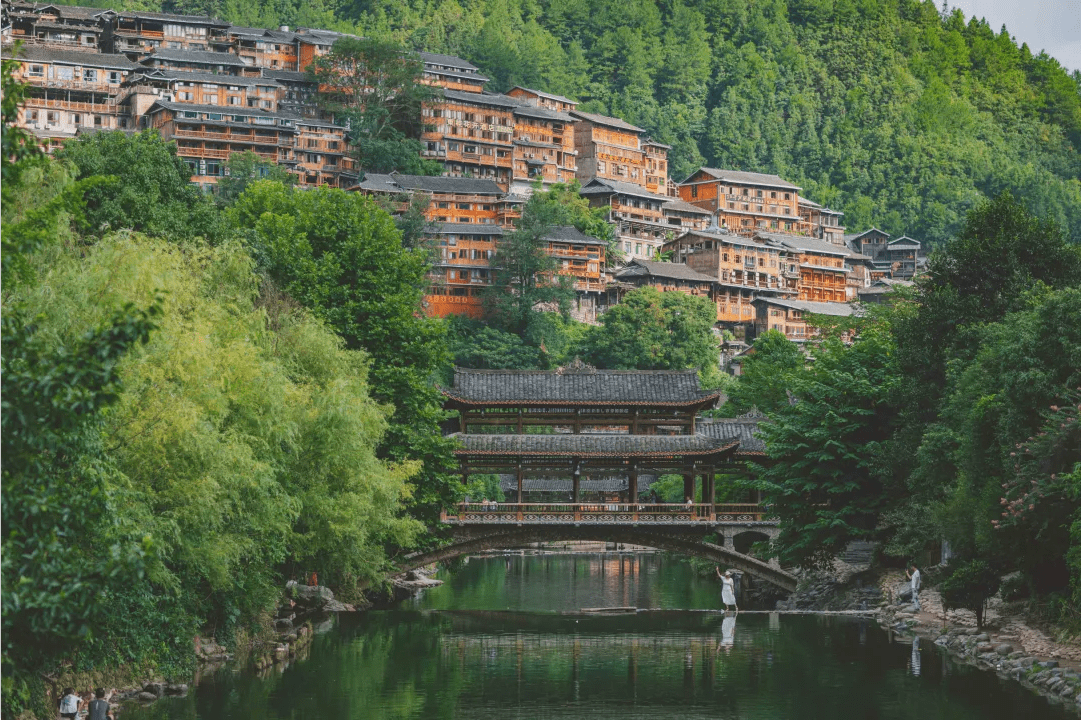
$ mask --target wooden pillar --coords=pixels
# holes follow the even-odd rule
[[[579,460],[573,460],[574,466],[572,477],[573,481],[573,503],[576,504],[580,503],[580,480],[581,472]]]
[[[581,428],[580,409],[575,409],[574,414],[574,428],[573,432],[576,434],[581,434]]]
[[[636,435],[639,433],[638,424],[639,411],[637,407],[633,411],[631,427],[631,434]]]
[[[689,470],[683,474],[684,483],[683,502],[689,497],[694,498],[695,490],[695,476],[693,472]]]
[[[715,518],[716,512],[715,491],[716,473],[715,467],[707,467],[708,489],[708,494],[704,494],[703,501],[709,504],[709,514],[711,518]]]
[[[460,410],[460,432],[464,433],[468,433],[468,429],[469,411],[464,409]]]
[[[520,406],[518,410],[517,423],[517,434],[523,434],[523,410]]]
[[[524,473],[521,459],[519,459],[517,465],[517,498],[516,502],[520,505],[524,502],[523,497],[523,485]]]
[[[628,479],[629,501],[632,504],[637,504],[638,500],[638,473],[637,464],[632,462],[629,472]]]

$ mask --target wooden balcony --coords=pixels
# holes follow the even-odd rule
[[[29,108],[43,108],[116,115],[120,114],[117,106],[113,104],[76,102],[63,100],[48,100],[37,98],[28,98],[26,102],[25,106]]]

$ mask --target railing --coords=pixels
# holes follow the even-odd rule
[[[26,103],[26,107],[33,108],[51,108],[70,111],[76,111],[89,112],[103,114],[118,114],[118,107],[112,104],[98,103],[90,103],[60,100],[49,100],[38,98],[27,98]]]
[[[638,523],[649,524],[684,524],[730,522],[762,522],[766,508],[758,504],[722,504],[712,505],[708,503],[683,504],[603,503],[459,503],[456,509],[457,515],[452,515],[444,511],[440,517],[443,522],[459,524],[560,524],[575,523],[608,524]]]

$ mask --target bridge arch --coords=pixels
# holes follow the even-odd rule
[[[755,543],[764,542],[769,542],[770,538],[770,534],[754,529],[750,529],[735,533],[732,537],[731,547],[735,551],[739,553],[750,555],[750,550]]]
[[[790,592],[796,589],[797,579],[791,573],[733,549],[704,541],[694,536],[656,532],[634,527],[608,527],[561,525],[540,527],[536,526],[506,527],[474,537],[466,537],[434,550],[404,557],[397,562],[396,573],[402,573],[427,565],[466,555],[495,550],[519,547],[532,543],[583,540],[603,541],[639,545],[707,560],[745,572]]]

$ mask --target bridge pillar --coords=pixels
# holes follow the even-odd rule
[[[692,473],[686,473],[683,475],[684,483],[684,499],[688,497],[694,498],[695,492],[695,475]]]
[[[628,502],[634,504],[638,503],[638,473],[636,464],[632,463],[628,477],[628,491],[629,497]]]

